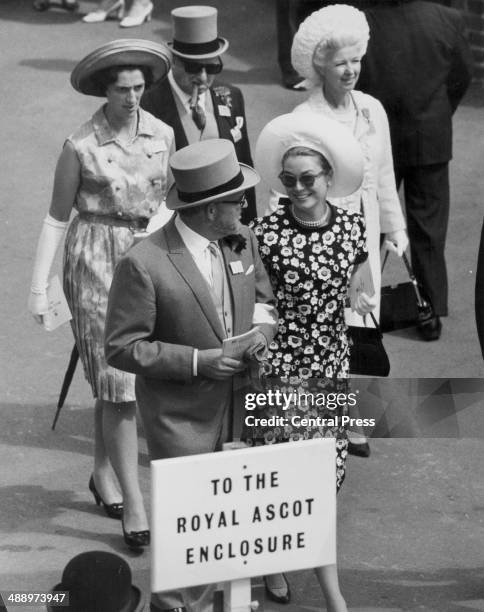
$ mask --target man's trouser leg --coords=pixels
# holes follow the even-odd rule
[[[445,317],[448,313],[448,286],[447,273],[444,253],[449,214],[449,185],[448,162],[438,164],[396,168],[396,176],[398,186],[403,180],[408,230],[410,244],[412,264],[415,275],[430,299],[437,315]]]

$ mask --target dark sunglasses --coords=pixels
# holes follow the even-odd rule
[[[294,188],[298,181],[306,188],[312,188],[314,185],[316,179],[325,174],[326,172],[322,171],[316,175],[310,174],[304,174],[298,177],[291,174],[285,172],[281,172],[278,177],[283,185],[288,188]]]
[[[218,57],[218,63],[204,63],[194,62],[183,60],[183,64],[185,72],[192,74],[198,74],[203,68],[209,76],[210,75],[218,74],[223,70],[223,65],[222,61]]]

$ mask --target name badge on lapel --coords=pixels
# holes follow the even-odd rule
[[[228,106],[224,105],[218,105],[218,111],[220,116],[224,116],[229,117],[231,116],[230,108]]]
[[[229,262],[229,264],[232,274],[238,274],[243,273],[243,267],[242,263],[239,259],[238,261]]]

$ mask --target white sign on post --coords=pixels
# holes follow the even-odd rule
[[[152,489],[152,559],[151,588],[154,592],[332,564],[336,563],[336,518],[335,439],[327,438],[170,459],[151,461]]]

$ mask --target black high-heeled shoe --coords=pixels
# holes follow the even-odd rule
[[[123,537],[125,542],[130,549],[135,550],[139,550],[149,545],[150,543],[150,530],[136,531],[126,532],[124,525],[124,521],[122,521],[122,525]]]
[[[121,520],[123,515],[123,503],[106,504],[97,490],[94,481],[92,474],[89,481],[89,489],[92,493],[94,497],[96,505],[98,506],[102,505],[107,516],[114,519]]]

